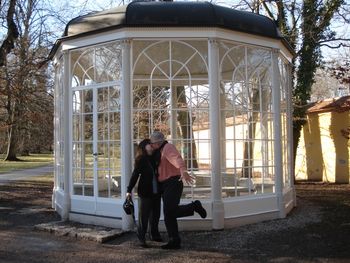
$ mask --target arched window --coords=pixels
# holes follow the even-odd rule
[[[196,178],[195,188],[206,187],[206,194],[196,195],[197,198],[210,198],[210,142],[208,129],[209,125],[209,97],[207,55],[207,40],[189,41],[168,41],[134,41],[133,48],[134,54],[139,54],[134,58],[133,71],[133,136],[135,145],[144,138],[149,137],[153,130],[162,131],[181,153],[186,163],[188,171]],[[195,194],[191,188],[185,189],[183,198],[191,197]]]

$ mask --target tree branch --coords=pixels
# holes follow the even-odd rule
[[[18,38],[19,34],[18,29],[16,25],[14,20],[15,10],[17,0],[10,0],[9,7],[6,18],[7,18],[7,27],[8,25],[7,35],[2,44],[0,48],[0,67],[4,66],[6,63],[6,58],[7,54],[9,54],[14,47],[14,43],[17,38]]]
[[[350,47],[350,43],[348,44],[341,43],[335,46],[333,46],[326,44],[320,44],[320,46],[324,46],[332,49],[337,49],[341,47]]]
[[[321,46],[325,46],[332,49],[337,49],[341,47],[350,47],[350,40],[350,39],[344,38],[334,38],[336,39],[331,39],[319,41],[318,44]],[[325,43],[335,42],[337,41],[342,41],[349,42],[349,43],[338,43],[340,44],[333,46]]]
[[[333,38],[335,39],[331,38],[333,39],[322,40],[317,43],[321,44],[329,42],[340,41],[350,41],[350,39],[348,38]]]
[[[271,11],[264,0],[259,0],[261,4],[262,4],[268,15],[272,20],[276,20],[275,19]]]

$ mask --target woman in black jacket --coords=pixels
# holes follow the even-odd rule
[[[152,156],[152,149],[149,139],[145,139],[139,143],[136,154],[134,168],[127,190],[127,197],[131,195],[132,190],[137,182],[139,180],[137,192],[139,197],[138,202],[139,206],[137,235],[142,247],[147,247],[145,240],[145,236],[147,232],[148,222],[150,226],[150,239],[154,241],[161,242],[162,240],[158,229],[158,225],[160,216],[160,212],[161,196],[158,190],[157,170],[154,159]]]

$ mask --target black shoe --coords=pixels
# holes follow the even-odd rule
[[[138,232],[137,235],[137,237],[139,241],[138,243],[139,245],[140,246],[144,248],[147,248],[148,246],[146,243],[145,238],[140,236]]]
[[[162,249],[180,249],[181,247],[181,246],[180,242],[170,241],[166,244],[161,246]]]
[[[207,214],[206,210],[203,207],[200,201],[199,200],[195,200],[193,203],[194,207],[194,211],[198,213],[202,218],[206,218]]]
[[[151,242],[152,241],[159,242],[163,242],[163,239],[159,236],[155,236],[157,237],[150,237]]]
[[[145,241],[139,241],[139,246],[143,248],[148,248],[149,247]]]

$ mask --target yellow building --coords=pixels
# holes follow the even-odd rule
[[[349,170],[350,156],[350,96],[346,96],[339,98],[329,99],[316,103],[307,110],[307,121],[302,130],[296,157],[295,174],[297,180],[306,180],[330,182],[341,183],[349,183],[350,174]]]

